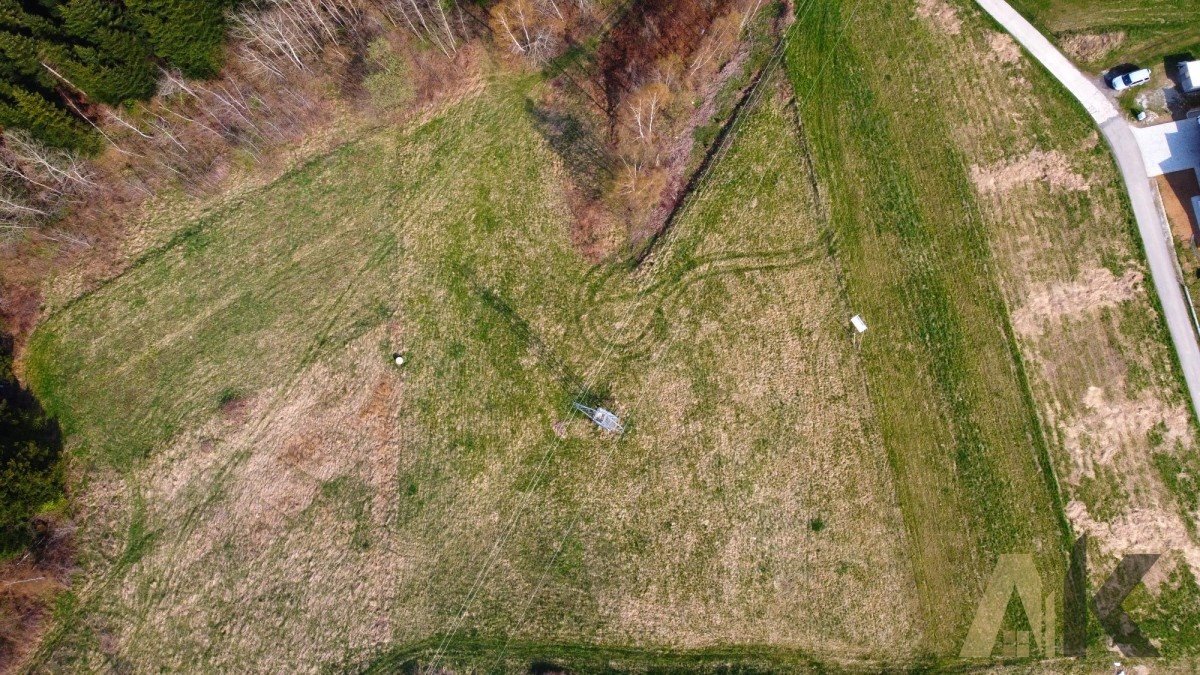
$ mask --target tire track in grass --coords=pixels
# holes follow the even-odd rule
[[[631,276],[625,267],[618,265],[597,266],[592,272],[578,302],[579,306],[589,308],[580,318],[583,331],[605,347],[616,349],[626,358],[647,354],[654,339],[655,318],[679,305],[687,290],[697,283],[716,276],[787,270],[816,261],[823,256],[819,240],[800,246],[787,249],[749,253],[727,253],[675,260],[672,269],[660,275],[654,275],[654,280],[642,287],[637,287],[639,277]],[[611,316],[619,314],[632,302],[635,310],[627,322],[613,322]]]

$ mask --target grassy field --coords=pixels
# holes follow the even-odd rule
[[[958,151],[933,110],[926,114],[921,125],[905,124],[899,97],[887,97],[865,73],[881,68],[901,81],[918,60],[899,56],[911,48],[912,36],[867,31],[905,18],[901,8],[808,2],[800,4],[798,30],[788,60],[817,167],[823,179],[838,259],[842,260],[850,303],[875,326],[863,349],[873,401],[880,418],[882,436],[898,482],[927,624],[928,650],[940,655],[960,644],[987,574],[1000,552],[1037,551],[1045,574],[1059,574],[1063,533],[1055,518],[1056,504],[1039,463],[1046,450],[1012,344],[1007,311],[996,286],[989,246]],[[849,24],[855,9],[869,16]]]
[[[922,49],[898,50],[870,73],[888,73],[904,66],[909,54],[941,54],[941,67],[929,71],[928,89],[908,100],[908,119],[932,107],[945,112],[946,130],[957,145],[972,182],[1002,290],[1073,531],[1090,535],[1092,581],[1100,584],[1119,556],[1127,552],[1153,550],[1165,553],[1151,574],[1137,614],[1154,619],[1147,631],[1160,641],[1164,653],[1196,654],[1200,646],[1194,635],[1169,628],[1163,612],[1186,624],[1200,617],[1200,605],[1193,580],[1200,568],[1196,534],[1196,425],[1176,369],[1124,192],[1106,147],[1075,103],[1007,37],[993,32],[975,9],[958,11],[959,31],[927,20]]]
[[[802,1],[784,60],[669,233],[640,267],[615,260],[592,266],[573,248],[561,166],[524,110],[537,79],[494,76],[479,93],[407,127],[382,129],[308,162],[266,187],[207,204],[199,216],[158,225],[175,233],[115,280],[54,312],[33,335],[24,363],[32,386],[63,423],[76,469],[81,575],[33,669],[291,670],[298,664],[390,670],[413,661],[516,671],[542,659],[577,667],[802,669],[818,664],[938,664],[954,658],[997,554],[1033,552],[1048,584],[1057,585],[1070,528],[1092,534],[1098,577],[1140,531],[1143,544],[1178,550],[1136,609],[1182,655],[1194,644],[1172,635],[1174,615],[1197,609],[1191,568],[1194,435],[1112,165],[1080,111],[972,10],[925,11],[922,4]],[[623,415],[628,433],[608,439],[569,408],[578,399],[601,403]],[[871,329],[857,340],[847,329],[850,314],[864,315]]]
[[[1188,53],[1200,58],[1200,21],[1196,20],[1199,10],[1193,0],[1013,0],[1012,5],[1043,30],[1051,34],[1085,65],[1095,67],[1109,66],[1128,61],[1147,65],[1160,65],[1164,57]]]
[[[26,360],[31,379],[66,423],[74,451],[90,469],[84,521],[86,583],[42,657],[45,668],[126,664],[270,669],[296,663],[340,663],[394,644],[393,654],[473,654],[491,639],[486,658],[516,658],[537,645],[578,644],[691,649],[768,645],[790,660],[908,660],[920,629],[901,513],[840,296],[787,96],[770,91],[655,260],[633,273],[620,264],[591,267],[573,251],[552,157],[521,110],[528,83],[500,80],[480,95],[415,128],[366,138],[312,162],[258,193],[215,207],[119,279],[50,318],[36,334]],[[602,438],[568,408],[575,396],[605,401],[625,416],[631,430],[618,441]],[[403,370],[390,364],[395,349],[409,357]],[[513,657],[496,647],[513,638]]]

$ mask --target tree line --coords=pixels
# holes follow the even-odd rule
[[[116,105],[147,99],[155,92],[161,69],[174,69],[191,78],[208,78],[220,71],[227,9],[237,0],[0,0],[0,128],[22,128],[49,147],[94,152],[100,144],[88,121],[89,100]]]

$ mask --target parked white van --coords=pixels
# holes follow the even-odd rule
[[[1111,77],[1109,81],[1110,86],[1115,90],[1120,91],[1135,86],[1144,84],[1151,79],[1151,71],[1148,69],[1141,69],[1128,73]]]

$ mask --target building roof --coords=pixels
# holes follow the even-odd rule
[[[1200,60],[1194,60],[1192,61],[1183,62],[1179,65],[1181,78],[1183,81],[1185,88],[1193,89],[1200,88]]]

